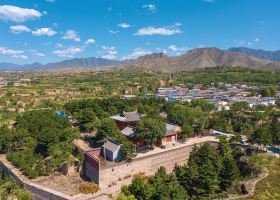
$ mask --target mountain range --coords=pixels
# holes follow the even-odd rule
[[[83,68],[87,68],[100,67],[107,66],[116,65],[121,63],[121,61],[111,60],[100,58],[92,57],[88,57],[90,58],[76,58],[54,63],[49,63],[44,65],[40,63],[36,62],[29,64],[19,65],[11,63],[0,63],[0,71],[18,71],[37,70],[58,69],[61,68],[79,68],[77,67]]]
[[[186,71],[196,68],[213,67],[222,65],[237,66],[244,66],[254,68],[259,68],[280,70],[280,51],[271,52],[267,51],[244,48],[231,48],[227,50],[223,50],[216,48],[196,48],[198,49],[193,49],[182,55],[178,56],[171,56],[161,53],[154,53],[138,57],[137,59],[133,59],[121,61],[92,57],[86,58],[76,58],[54,63],[49,63],[44,65],[40,63],[35,63],[23,65],[19,65],[10,63],[0,63],[0,71],[15,71],[38,70],[56,69],[65,68],[91,68],[108,66],[122,68],[133,67],[137,67],[149,69],[166,72]]]
[[[267,51],[260,49],[254,49],[243,47],[235,47],[233,48],[229,48],[228,51],[233,52],[237,52],[246,55],[251,56],[262,59],[267,60],[276,61],[280,61],[280,50],[276,51]]]

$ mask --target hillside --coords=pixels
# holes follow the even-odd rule
[[[267,51],[260,49],[254,49],[243,47],[236,47],[232,48],[229,48],[228,51],[233,52],[237,52],[246,55],[262,59],[267,60],[276,61],[280,61],[280,50],[276,51]]]
[[[197,68],[212,67],[224,65],[235,66],[247,66],[253,68],[278,69],[280,69],[280,62],[275,62],[259,59],[252,57],[244,55],[240,53],[224,51],[217,48],[198,48],[190,51],[183,55],[175,57],[169,57],[161,53],[153,54],[148,55],[140,57],[134,60],[127,61],[121,66],[126,67],[138,67],[150,69],[159,71],[168,72],[181,71],[185,71]]]

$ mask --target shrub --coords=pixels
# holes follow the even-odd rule
[[[85,183],[80,186],[79,189],[80,192],[86,194],[92,194],[96,193],[99,189],[99,186],[97,184],[88,182],[89,183]]]

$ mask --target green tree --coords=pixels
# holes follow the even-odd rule
[[[191,102],[191,106],[194,107],[199,107],[203,110],[201,111],[208,111],[208,112],[214,109],[214,104],[209,102],[209,101],[202,99],[195,99],[197,100],[192,100]]]
[[[276,106],[279,107],[280,107],[280,98],[278,97],[276,101]]]
[[[115,122],[111,119],[105,118],[101,120],[100,125],[97,129],[96,138],[97,141],[101,143],[103,143],[105,138],[115,138],[118,134],[119,136],[120,132],[117,127]]]
[[[162,167],[158,169],[158,170],[154,176],[148,177],[150,178],[146,181],[140,178],[135,178],[129,186],[122,188],[122,191],[125,196],[126,197],[132,195],[136,197],[138,199],[148,200],[152,199],[165,200],[187,200],[188,196],[184,188],[181,186],[176,177],[173,173],[169,174],[167,174],[165,168]]]
[[[154,195],[153,193],[152,199],[169,200],[184,200],[188,199],[188,196],[185,190],[179,183],[176,177],[173,173],[169,174],[167,174],[165,168],[162,167],[158,169],[157,173],[153,176],[149,178],[148,182],[155,190]]]
[[[275,117],[274,115],[271,123],[271,128],[272,140],[274,145],[280,145],[280,122],[278,120],[278,116],[276,115]]]
[[[206,143],[199,148],[194,148],[191,155],[189,159],[188,165],[181,168],[178,173],[178,178],[182,186],[187,190],[190,197],[195,199],[196,198],[201,199],[205,198],[209,198],[215,194],[219,189],[219,175],[221,168],[221,162],[218,155],[210,144]]]
[[[270,131],[268,126],[262,126],[260,127],[256,127],[256,128],[252,135],[250,136],[249,141],[252,143],[257,144],[261,146],[263,145],[266,146],[272,144],[272,135]]]
[[[1,149],[5,152],[7,152],[7,158],[14,164],[21,169],[24,174],[31,178],[42,175],[46,175],[50,172],[58,170],[63,162],[69,161],[73,147],[71,142],[80,135],[77,129],[71,127],[69,122],[65,119],[56,116],[54,112],[48,111],[28,111],[17,117],[16,122],[15,129],[10,129],[6,127],[0,128],[0,139]]]
[[[152,196],[154,192],[154,189],[148,184],[146,184],[144,180],[140,178],[134,178],[132,182],[127,188],[123,188],[124,193],[127,195],[134,195],[136,199],[141,200],[146,200],[151,199]]]
[[[250,108],[247,102],[235,102],[234,104],[233,102],[232,109],[237,112],[243,111],[241,112],[243,112],[249,109]]]
[[[146,118],[142,118],[136,125],[134,130],[138,138],[143,139],[152,147],[157,142],[164,136],[165,132],[165,125],[164,121],[160,119],[154,118],[144,117]]]
[[[180,135],[180,138],[181,136],[183,140],[184,139],[190,138],[194,136],[194,130],[192,126],[188,124],[184,124],[182,127],[182,131]]]
[[[76,113],[74,117],[79,121],[79,123],[83,124],[83,125],[94,121],[96,120],[96,116],[92,109],[88,108],[84,109],[83,109]]]
[[[222,165],[221,170],[219,175],[220,179],[220,187],[222,190],[226,190],[230,187],[231,187],[234,182],[239,179],[239,171],[235,161],[233,157],[232,151],[230,146],[228,142],[226,137],[221,137],[220,139],[219,148],[218,146],[219,151],[222,161]]]
[[[121,140],[121,142],[123,145],[121,149],[122,153],[123,153],[123,157],[127,162],[131,162],[134,157],[136,157],[135,147],[133,143],[129,141],[125,138]]]
[[[117,200],[138,200],[133,196],[135,195],[125,195],[123,192],[119,194],[117,198]]]
[[[271,87],[267,87],[260,89],[259,93],[263,96],[261,97],[272,97],[276,95],[276,92],[275,88],[270,86]]]

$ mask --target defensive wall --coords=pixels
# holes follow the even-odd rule
[[[80,194],[74,196],[70,196],[57,191],[51,189],[32,182],[27,179],[29,178],[24,177],[18,169],[16,168],[7,160],[5,155],[1,155],[0,158],[0,167],[4,172],[10,176],[23,188],[29,191],[34,199],[39,200],[85,200],[90,198],[92,196],[88,195]]]
[[[181,166],[187,163],[189,157],[193,147],[195,145],[199,146],[208,141],[211,145],[216,146],[218,145],[218,141],[212,137],[209,141],[208,139],[203,139],[196,142],[190,142],[179,146],[175,148],[168,149],[152,154],[145,155],[135,158],[131,163],[125,162],[115,163],[107,165],[99,161],[94,155],[87,151],[86,156],[87,154],[84,171],[86,176],[97,183],[102,187],[105,187],[109,185],[113,184],[122,179],[129,177],[133,177],[134,175],[141,174],[147,176],[153,175],[158,169],[162,166],[166,168],[167,172],[172,172],[176,166]]]

